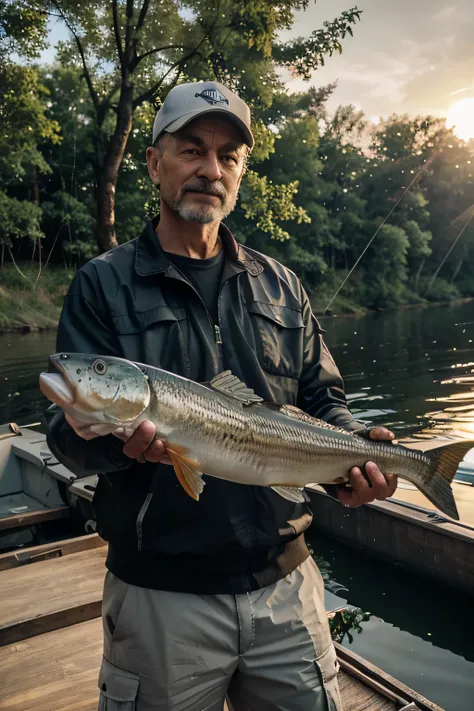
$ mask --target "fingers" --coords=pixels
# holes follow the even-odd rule
[[[141,423],[131,436],[127,440],[123,448],[124,454],[132,459],[136,459],[141,463],[149,462],[156,463],[161,462],[165,454],[165,447],[162,441],[155,438],[156,434],[156,428],[153,422],[147,420]]]
[[[391,440],[395,438],[394,433],[384,427],[377,427],[370,430],[370,439],[375,440]]]
[[[133,433],[127,440],[123,448],[124,454],[132,459],[136,459],[145,452],[145,450],[153,443],[156,432],[155,424],[148,420],[141,423]]]
[[[356,507],[366,503],[370,503],[376,500],[384,500],[393,495],[396,489],[398,481],[396,476],[390,474],[384,475],[374,462],[367,462],[365,469],[366,477],[357,466],[350,470],[349,477],[350,488],[343,486],[339,487],[338,492],[338,497],[341,503],[347,506]]]
[[[398,478],[396,475],[390,474],[386,474],[385,476],[387,483],[389,493],[388,494],[389,497],[393,496],[397,488],[398,484]]]
[[[371,491],[374,498],[372,499],[383,500],[390,496],[390,492],[391,488],[387,482],[387,480],[376,464],[373,462],[368,462],[365,466],[365,471],[371,484]]]

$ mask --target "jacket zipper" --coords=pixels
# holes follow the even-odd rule
[[[208,319],[211,329],[213,327],[216,346],[217,364],[217,370],[216,375],[223,371],[224,367],[223,354],[223,344],[221,335],[220,326],[214,323],[204,301],[198,291],[178,268],[173,264],[174,269],[179,273],[181,277],[180,281],[182,281],[190,287],[202,304]],[[219,289],[218,298],[218,322],[219,318],[220,308],[219,310],[220,295],[223,284],[221,284]]]
[[[223,369],[223,344],[222,340],[221,331],[219,325],[214,325],[215,336],[217,353],[219,369],[220,373]]]

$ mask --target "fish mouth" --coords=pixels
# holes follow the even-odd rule
[[[67,372],[56,358],[50,356],[48,364],[48,373],[40,373],[40,388],[43,394],[50,400],[56,404],[61,406],[64,404],[70,405],[74,403],[75,399],[75,388]]]
[[[51,401],[58,405],[66,404],[70,405],[74,403],[74,396],[68,384],[62,375],[58,373],[48,373],[40,373],[40,388],[43,394]]]

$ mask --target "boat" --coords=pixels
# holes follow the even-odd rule
[[[0,552],[39,542],[59,532],[63,538],[65,534],[61,521],[69,518],[68,527],[77,533],[95,531],[91,502],[97,477],[79,479],[53,456],[46,443],[46,436],[31,426],[19,427],[14,422],[0,426]],[[36,427],[42,423],[33,423]]]
[[[361,551],[423,574],[472,594],[474,590],[474,489],[470,482],[474,477],[474,450],[470,451],[460,466],[453,487],[462,521],[457,522],[444,516],[410,483],[401,480],[395,496],[383,502],[375,502],[356,509],[344,508],[317,486],[305,487],[310,496],[314,513],[313,526]],[[30,427],[20,427],[11,423],[0,428],[0,552],[43,542],[43,538],[54,538],[53,526],[57,526],[60,519],[67,518],[69,530],[75,535],[94,532],[96,528],[92,503],[98,476],[79,478],[57,460],[48,448],[45,435]],[[443,443],[442,439],[428,441],[409,438],[400,442],[415,449],[426,449]]]
[[[357,508],[344,508],[317,485],[306,487],[313,511],[313,527],[334,538],[364,553],[402,567],[473,595],[474,592],[474,450],[470,450],[458,469],[452,487],[461,520],[456,521],[443,515],[412,483],[400,479],[394,496],[383,501],[375,501]],[[417,450],[426,450],[444,443],[452,442],[452,439],[420,440],[413,437],[399,441],[404,445]]]
[[[102,652],[101,608],[103,579],[107,545],[96,533],[82,537],[0,554],[0,588],[3,592],[0,613],[0,686],[2,690],[0,709],[10,711],[96,711],[98,703],[97,681]],[[345,711],[443,711],[440,707],[348,649],[336,643],[337,656],[340,664],[339,681]]]

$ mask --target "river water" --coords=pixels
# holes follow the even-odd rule
[[[388,426],[400,437],[422,431],[429,436],[447,432],[474,437],[474,302],[454,306],[406,310],[354,318],[333,318],[323,320],[328,345],[343,374],[352,411],[360,418]],[[358,629],[344,634],[343,643],[450,711],[469,711],[474,708],[474,624],[472,620],[473,599],[383,563],[372,560],[314,533],[310,541],[317,556],[324,558],[328,587],[346,602],[369,613]],[[38,373],[47,366],[47,355],[55,350],[55,332],[0,335],[0,423],[12,421],[22,424],[38,421],[46,401],[38,390]]]

